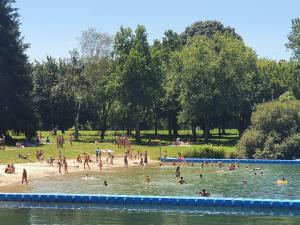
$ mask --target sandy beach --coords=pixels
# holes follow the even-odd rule
[[[7,165],[0,165],[0,187],[3,186],[10,185],[14,183],[21,183],[23,169],[26,169],[28,176],[28,181],[30,184],[30,180],[33,179],[50,176],[66,176],[62,167],[62,173],[60,174],[58,170],[58,166],[56,162],[53,163],[53,167],[46,162],[36,162],[34,163],[23,163],[15,164],[15,174],[8,174],[4,173],[5,169]],[[85,171],[98,171],[101,172],[98,165],[94,162],[89,163],[90,167],[90,170],[86,169],[84,170],[83,163],[77,163],[75,159],[70,159],[72,160],[67,160],[68,164],[68,172],[71,173]],[[104,162],[102,170],[109,168],[123,167],[124,165],[123,157],[116,157],[114,160],[114,165],[108,165]],[[135,166],[139,166],[139,159],[133,160],[128,160],[128,167]],[[149,164],[159,163],[159,161],[155,160],[149,160]]]

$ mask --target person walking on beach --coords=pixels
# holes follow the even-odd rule
[[[126,151],[124,158],[124,167],[127,168],[128,168],[128,156],[127,158],[128,154]]]
[[[23,169],[22,178],[22,185],[25,181],[26,183],[27,184],[28,184],[27,177],[27,173],[26,169]]]
[[[89,170],[90,170],[89,162],[90,160],[89,154],[85,153],[84,154],[84,169],[85,169],[86,164]]]
[[[148,156],[147,151],[145,151],[144,158],[144,164],[148,164]]]
[[[59,173],[61,173],[61,168],[62,166],[61,159],[58,159],[57,163],[59,168]]]
[[[66,157],[63,158],[63,159],[64,173],[67,174],[68,174],[68,169]]]

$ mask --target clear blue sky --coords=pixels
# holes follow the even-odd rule
[[[95,28],[107,33],[114,34],[122,25],[134,28],[139,24],[144,25],[147,30],[150,43],[155,39],[160,39],[166,29],[172,29],[179,33],[183,32],[185,27],[196,21],[203,20],[216,20],[221,21],[224,25],[233,27],[243,38],[246,44],[254,49],[260,57],[264,57],[276,59],[288,59],[290,54],[286,49],[284,45],[287,41],[287,36],[291,29],[291,18],[300,17],[300,0],[197,0],[154,0],[148,1],[136,0],[26,0],[17,0],[16,7],[19,8],[21,27],[21,32],[25,37],[25,41],[32,45],[28,51],[31,60],[36,59],[43,59],[47,54],[56,57],[67,57],[70,50],[78,46],[77,38],[82,31],[90,27]]]

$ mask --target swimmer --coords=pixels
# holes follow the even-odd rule
[[[200,178],[203,178],[202,172],[200,175]]]
[[[178,182],[180,182],[178,183],[182,185],[183,184],[187,184],[187,183],[183,178],[182,176]]]
[[[200,195],[204,197],[206,197],[210,196],[210,194],[208,191],[207,193],[205,189],[202,189],[201,193],[200,191],[199,194]]]
[[[225,173],[225,171],[221,169],[222,170],[218,170],[217,173]]]
[[[108,186],[108,184],[106,180],[104,182],[104,186]]]
[[[283,178],[276,181],[276,183],[280,185],[284,185],[289,183],[288,182],[285,178]]]
[[[148,183],[150,183],[151,179],[148,175],[145,177],[145,182]]]
[[[244,178],[242,182],[244,183],[242,184],[248,184],[246,180]]]

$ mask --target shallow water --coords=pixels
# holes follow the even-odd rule
[[[188,184],[179,185],[175,176],[175,166],[151,166],[144,169],[138,167],[113,169],[100,172],[88,172],[89,178],[85,179],[85,173],[77,173],[31,180],[29,185],[13,185],[0,188],[1,192],[38,192],[61,193],[108,194],[151,195],[186,196],[197,196],[198,191],[205,187],[214,197],[240,197],[294,199],[300,199],[300,174],[299,176],[300,166],[280,165],[263,165],[263,175],[258,170],[254,176],[254,170],[246,171],[244,164],[234,172],[224,168],[225,173],[217,173],[218,169],[215,165],[201,169],[197,163],[194,167],[181,167],[181,174]],[[261,225],[277,224],[292,225],[300,225],[300,211],[293,212],[280,210],[276,212],[263,210],[223,208],[217,209],[216,207],[204,209],[196,208],[164,208],[160,207],[144,208],[149,206],[120,206],[104,205],[100,206],[66,205],[61,206],[53,203],[46,205],[27,203],[12,205],[0,202],[0,225],[29,224],[108,224],[136,224],[173,224],[238,225],[242,224]],[[290,182],[286,185],[278,185],[274,182],[283,176]],[[151,176],[151,182],[146,185],[145,180],[146,175]],[[108,186],[103,185],[104,180],[108,180]],[[247,179],[248,185],[243,184],[243,179]],[[252,164],[251,168],[260,167]],[[203,178],[198,175],[202,172]]]
[[[225,173],[217,173],[218,169],[215,164],[213,168],[209,165],[200,170],[200,166],[195,164],[194,167],[181,166],[181,174],[188,184],[180,185],[175,175],[175,166],[153,166],[143,169],[138,167],[134,167],[127,169],[120,168],[101,172],[89,172],[89,179],[84,179],[85,173],[76,173],[65,176],[49,177],[32,180],[28,186],[24,185],[17,185],[1,188],[0,191],[24,192],[75,193],[98,194],[118,194],[141,195],[190,196],[197,196],[197,194],[203,187],[215,197],[242,197],[259,198],[300,199],[300,166],[282,165],[267,165],[263,166],[263,175],[258,170],[254,176],[254,170],[246,171],[244,165],[235,171],[231,171],[224,169]],[[284,177],[289,181],[287,185],[277,185],[276,180]],[[145,176],[150,175],[151,181],[148,185],[145,182]],[[243,179],[247,180],[248,185],[243,184]],[[104,180],[107,180],[108,186],[103,185]],[[260,167],[254,164],[253,168]],[[198,175],[202,172],[203,178]]]

